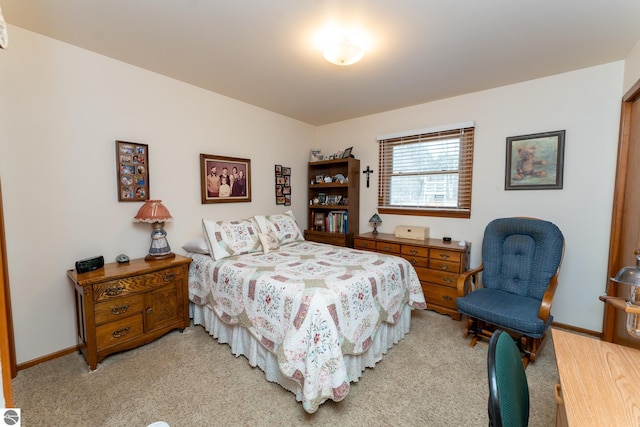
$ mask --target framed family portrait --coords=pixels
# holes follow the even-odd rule
[[[251,163],[250,159],[211,155],[207,154],[200,154],[201,184],[201,204],[218,203],[241,202],[251,202]]]
[[[144,201],[149,200],[150,195],[149,174],[149,148],[147,144],[121,141],[116,140],[117,189],[119,202],[127,202]]]
[[[557,131],[511,137],[507,137],[505,183],[505,190],[563,189],[563,171],[565,136],[565,130]]]

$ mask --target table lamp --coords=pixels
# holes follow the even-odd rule
[[[634,253],[636,257],[636,266],[630,266],[624,267],[617,273],[615,277],[610,279],[613,282],[624,287],[628,287],[625,293],[628,291],[628,297],[622,297],[604,296],[600,297],[601,300],[612,305],[616,308],[625,311],[627,316],[626,323],[627,334],[640,339],[640,250],[636,250]]]
[[[144,222],[152,224],[151,240],[151,245],[149,250],[149,254],[145,257],[145,260],[157,260],[173,258],[175,254],[171,252],[171,249],[166,238],[166,232],[163,227],[164,223],[173,220],[168,210],[161,202],[161,200],[147,200],[134,218],[134,222]]]
[[[375,213],[369,220],[369,222],[373,224],[374,230],[373,228],[372,234],[378,234],[377,227],[377,225],[381,223],[382,222],[381,219],[377,213]]]

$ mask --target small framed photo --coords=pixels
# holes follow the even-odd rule
[[[149,200],[150,195],[149,172],[149,148],[147,144],[121,141],[116,140],[117,189],[119,202],[127,202],[144,201]]]
[[[563,171],[565,136],[565,130],[510,137],[507,137],[505,183],[505,190],[563,189]]]
[[[314,162],[318,161],[323,160],[323,158],[322,153],[320,149],[311,149],[310,154],[310,162]]]
[[[353,147],[348,147],[342,154],[342,158],[350,158],[351,156],[352,151]]]
[[[320,212],[316,212],[314,215],[314,230],[317,231],[325,231],[325,214]]]
[[[202,204],[237,202],[251,202],[251,163],[250,159],[211,155],[207,154],[200,154],[201,172],[201,196]]]

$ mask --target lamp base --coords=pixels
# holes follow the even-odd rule
[[[372,232],[372,234],[376,235],[377,233],[378,235],[377,227],[374,223],[374,228]]]
[[[171,252],[170,253],[162,255],[155,255],[149,254],[144,258],[146,262],[147,261],[160,260],[175,258],[175,253]]]

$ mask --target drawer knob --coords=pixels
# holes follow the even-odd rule
[[[112,333],[112,336],[115,338],[120,338],[127,335],[129,333],[130,329],[128,326],[117,330]]]
[[[385,246],[383,249],[388,251],[389,250],[392,248],[389,246]]]
[[[167,282],[172,281],[174,281],[176,278],[176,274],[174,273],[171,273],[163,275],[163,281]]]
[[[418,264],[418,261],[416,259],[412,258],[410,261],[412,265],[414,265]]]
[[[447,259],[451,256],[447,255],[449,254],[441,253],[439,256],[444,259]]]
[[[449,268],[450,267],[446,264],[440,264],[440,269],[443,270],[448,270]]]
[[[410,252],[411,254],[416,255],[418,254],[418,251],[414,249],[411,249]]]
[[[146,312],[147,314],[151,314],[153,311],[154,310],[150,307],[148,308],[147,308]]]
[[[105,294],[109,296],[115,296],[121,294],[125,289],[125,287],[120,285],[119,285],[117,286],[116,286],[108,288],[105,290]]]
[[[448,295],[444,295],[443,298],[446,301],[450,301],[453,299]]]
[[[114,315],[119,315],[124,313],[128,311],[129,305],[121,305],[112,308],[111,313]]]
[[[449,284],[453,282],[453,279],[449,277],[446,277],[442,280],[446,283]]]

